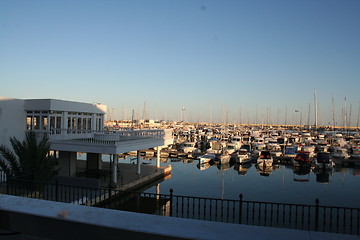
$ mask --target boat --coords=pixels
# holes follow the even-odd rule
[[[287,147],[285,148],[285,152],[283,156],[283,157],[287,159],[291,159],[295,158],[297,154],[296,152],[298,151],[298,147],[294,146],[289,146],[291,147]]]
[[[223,150],[222,150],[220,155],[217,155],[217,158],[214,160],[218,160],[220,164],[225,164],[230,162],[230,160],[231,156],[229,155],[227,150],[225,149]]]
[[[330,158],[330,154],[326,152],[318,152],[316,155],[315,159],[314,157],[315,168],[318,169],[332,169],[332,168],[334,164],[332,160]]]
[[[196,146],[196,142],[190,142],[186,141],[188,142],[184,142],[181,147],[182,151],[185,153],[189,153],[195,150],[196,149],[195,144]]]
[[[188,158],[196,159],[197,158],[202,155],[202,153],[200,149],[197,148],[192,151],[193,152],[188,153]]]
[[[293,167],[294,166],[300,166],[309,165],[311,164],[310,153],[306,151],[296,151],[297,155],[292,160]]]
[[[144,149],[140,150],[140,155],[142,156],[151,157],[155,156],[156,150],[152,149],[154,148],[150,148],[148,149]]]
[[[262,151],[266,150],[266,145],[264,144],[257,144],[253,146],[252,157],[252,158],[256,159],[259,158],[260,155]]]
[[[360,159],[360,147],[352,147],[350,150],[350,157],[354,159]]]
[[[315,146],[313,145],[304,145],[301,147],[301,151],[308,152],[309,152],[309,157],[311,158],[315,156],[316,155],[315,150]]]
[[[237,145],[235,143],[231,143],[229,141],[226,145],[226,149],[229,155],[230,154],[231,154],[235,152],[237,148]]]
[[[360,166],[360,147],[356,146],[358,147],[352,147],[350,150],[350,156],[355,166],[358,167]]]
[[[216,155],[213,153],[208,153],[210,152],[206,153],[205,154],[200,156],[199,159],[199,164],[202,164],[210,162],[211,160],[215,160],[216,159]]]
[[[245,150],[249,153],[251,153],[251,145],[249,144],[244,144],[239,148]]]
[[[273,157],[271,155],[270,151],[266,150],[262,150],[264,151],[261,151],[259,156],[257,160],[257,164],[260,168],[272,166],[273,162]]]
[[[251,158],[249,153],[248,153],[246,149],[240,149],[235,152],[235,157],[236,155],[235,159],[237,163],[242,164],[250,163],[251,162]]]
[[[351,156],[348,154],[348,150],[346,148],[336,147],[335,147],[333,152],[332,155],[333,158],[342,159],[347,159]]]

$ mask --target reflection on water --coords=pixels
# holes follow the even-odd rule
[[[246,163],[244,164],[235,164],[234,167],[234,171],[235,171],[240,175],[246,175],[248,170],[251,168],[252,164],[250,163]]]
[[[256,165],[257,172],[261,175],[259,176],[265,176],[267,177],[271,175],[269,174],[271,174],[273,170],[273,166],[268,166],[264,165],[260,167],[261,166]]]
[[[245,165],[233,164],[216,165],[206,164],[199,165],[198,160],[168,159],[166,162],[162,160],[161,165],[172,165],[172,171],[171,178],[160,183],[160,192],[164,194],[169,194],[169,191],[172,187],[175,195],[182,195],[219,198],[223,197],[227,199],[239,199],[239,194],[243,194],[245,200],[291,203],[306,204],[314,204],[316,198],[320,198],[320,204],[329,205],[351,207],[360,207],[360,193],[359,189],[360,179],[360,169],[354,168],[341,168],[337,167],[329,170],[304,168],[295,168],[291,165],[275,165],[271,167],[263,169],[258,168],[255,163],[249,163]],[[149,186],[146,192],[150,192],[155,193],[157,189],[153,186]],[[155,165],[156,160],[153,159],[148,162]],[[121,162],[129,162],[129,159],[122,159]]]

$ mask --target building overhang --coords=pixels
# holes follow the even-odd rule
[[[48,111],[71,112],[80,112],[84,113],[105,114],[106,112],[106,105],[97,104],[83,103],[79,102],[69,101],[54,99],[28,99],[26,100],[25,101],[25,111]]]

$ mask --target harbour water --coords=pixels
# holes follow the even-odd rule
[[[360,208],[360,192],[359,188],[360,180],[360,168],[350,168],[336,167],[330,172],[324,173],[318,173],[311,171],[302,175],[295,173],[291,165],[284,165],[276,164],[265,173],[256,168],[255,164],[241,165],[236,164],[222,167],[222,170],[218,164],[199,169],[198,160],[169,159],[165,162],[160,163],[164,165],[172,164],[172,172],[171,177],[160,183],[160,193],[169,194],[170,189],[173,189],[175,195],[179,195],[203,197],[231,199],[239,199],[239,195],[243,194],[244,200],[304,204],[314,204],[317,197],[322,205]],[[155,164],[156,158],[143,160],[144,164]],[[156,193],[156,187],[151,187],[144,192]],[[129,157],[125,159],[121,159],[121,162],[130,163],[132,158]]]

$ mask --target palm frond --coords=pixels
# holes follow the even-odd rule
[[[7,174],[14,175],[12,176],[20,174],[22,172],[21,167],[19,161],[12,151],[5,146],[3,145],[1,146],[0,147],[0,156],[1,156],[0,160],[1,164],[1,167]]]

